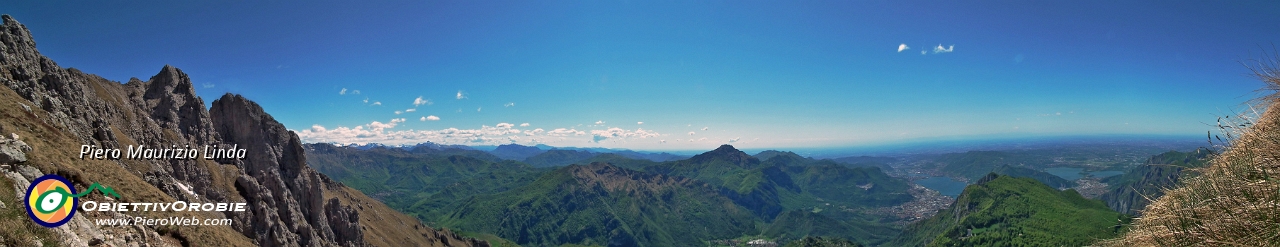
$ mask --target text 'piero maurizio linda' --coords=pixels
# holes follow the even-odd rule
[[[168,147],[152,147],[145,145],[129,145],[123,154],[119,148],[101,148],[95,145],[82,145],[80,152],[80,159],[112,159],[117,160],[122,159],[146,160],[169,159],[174,159],[179,160],[183,159],[192,160],[199,158],[210,160],[219,159],[243,159],[246,153],[245,149],[239,149],[237,143],[227,148],[220,148],[219,145],[206,145],[200,149],[190,147],[190,145],[184,145],[180,147],[176,145],[172,145]]]

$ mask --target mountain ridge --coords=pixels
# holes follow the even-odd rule
[[[428,228],[416,222],[397,220],[374,221],[373,218],[406,218],[382,204],[332,181],[308,166],[297,135],[286,129],[256,104],[239,95],[227,94],[205,109],[203,100],[196,95],[189,76],[176,67],[166,65],[146,82],[133,77],[128,83],[115,82],[71,68],[64,69],[38,52],[29,30],[10,16],[3,14],[0,37],[0,84],[4,85],[0,98],[5,104],[5,117],[0,122],[3,132],[20,133],[32,146],[31,159],[14,166],[29,172],[61,174],[80,186],[100,182],[113,185],[122,196],[123,203],[180,200],[190,202],[243,202],[249,205],[247,212],[187,212],[180,215],[233,219],[230,226],[106,228],[87,223],[88,218],[129,217],[123,213],[86,213],[74,218],[72,226],[50,229],[59,237],[45,240],[75,246],[98,242],[121,246],[214,243],[229,245],[292,246],[346,246],[415,244],[425,246],[450,245],[483,246],[487,243]],[[169,146],[238,145],[246,150],[246,158],[239,160],[170,159],[166,160],[79,160],[68,157],[81,144],[117,149],[127,145]],[[19,184],[33,178],[5,173],[9,181]],[[126,236],[155,236],[134,239],[143,241],[125,242]],[[130,213],[158,217],[167,215],[158,213]]]

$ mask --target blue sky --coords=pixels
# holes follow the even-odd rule
[[[743,148],[834,147],[934,139],[1120,134],[1201,136],[1216,117],[1238,108],[1261,86],[1239,62],[1258,57],[1280,39],[1280,3],[1232,1],[1228,3],[1072,1],[942,2],[888,1],[396,1],[314,3],[245,1],[228,3],[59,2],[0,3],[0,9],[30,27],[42,52],[61,64],[118,81],[153,76],[166,63],[188,72],[206,104],[227,92],[247,95],[308,142],[405,144],[426,141],[460,144],[544,143],[555,146],[627,148],[645,150],[706,150],[727,142]]]

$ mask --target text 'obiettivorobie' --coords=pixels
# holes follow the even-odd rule
[[[118,148],[101,148],[95,145],[82,145],[80,149],[80,159],[110,159],[117,160],[122,159],[144,160],[167,159],[184,159],[193,160],[199,158],[210,160],[219,159],[243,159],[246,153],[245,149],[238,149],[238,143],[227,148],[220,148],[219,145],[206,145],[202,148],[193,148],[188,145],[179,146],[173,145],[166,147],[150,147],[146,145],[128,145],[124,153]]]

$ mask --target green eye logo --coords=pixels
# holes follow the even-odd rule
[[[75,189],[67,179],[57,175],[49,174],[36,179],[32,183],[25,195],[25,199],[28,209],[28,215],[32,220],[41,225],[47,227],[57,227],[69,222],[75,213],[74,209],[78,202],[78,198],[75,197]]]
[[[55,212],[64,206],[63,201],[71,197],[71,194],[61,187],[57,187],[52,190],[47,191],[40,195],[37,199],[38,204],[36,209],[39,213],[50,214]]]

